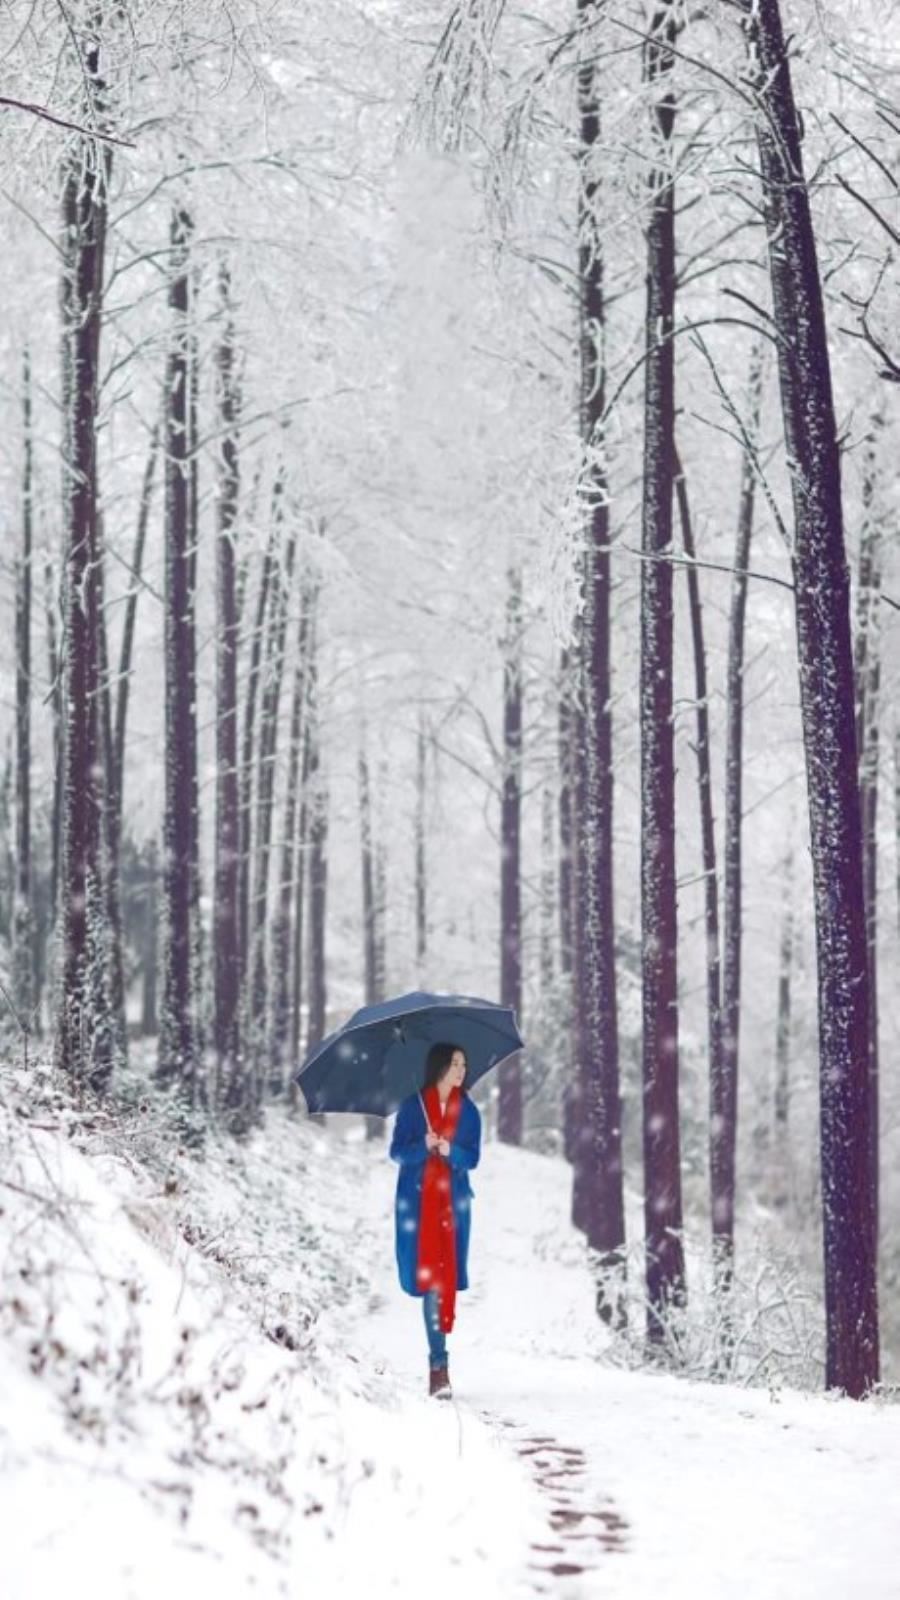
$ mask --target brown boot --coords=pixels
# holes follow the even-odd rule
[[[441,1398],[450,1398],[452,1394],[449,1378],[448,1368],[445,1364],[440,1367],[429,1367],[429,1396],[437,1396]]]

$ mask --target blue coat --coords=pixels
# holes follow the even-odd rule
[[[395,1231],[396,1257],[401,1286],[408,1294],[422,1296],[426,1291],[417,1285],[416,1276],[421,1198],[425,1162],[429,1153],[425,1141],[427,1125],[419,1094],[413,1094],[402,1102],[397,1113],[389,1154],[399,1165],[395,1206]],[[451,1191],[454,1215],[458,1290],[468,1289],[467,1263],[473,1191],[469,1179],[469,1171],[478,1165],[480,1157],[481,1117],[475,1104],[464,1091],[456,1134],[450,1145]]]

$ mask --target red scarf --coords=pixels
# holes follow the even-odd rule
[[[457,1281],[456,1244],[449,1161],[435,1149],[426,1158],[423,1178],[418,1245],[417,1281],[422,1290],[437,1289],[439,1298],[440,1328],[445,1334],[453,1330]],[[454,1138],[461,1110],[462,1092],[456,1085],[451,1089],[443,1115],[437,1085],[433,1084],[423,1091],[423,1099],[430,1128],[440,1137],[450,1141]]]

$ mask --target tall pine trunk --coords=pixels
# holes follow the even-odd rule
[[[711,753],[709,723],[709,696],[701,601],[687,485],[681,465],[677,460],[676,492],[684,551],[688,558],[687,577],[696,685],[698,787],[704,884],[708,1051],[709,1055],[711,1214],[715,1249],[718,1187],[717,1153],[721,1142],[722,1015],[721,1010],[721,959],[717,865],[712,790]]]
[[[65,669],[57,639],[57,602],[52,564],[48,558],[45,564],[45,609],[47,636],[48,668],[51,693],[53,740],[53,791],[51,825],[51,859],[50,920],[54,925],[58,914],[63,850],[63,800],[65,773],[64,750],[65,711],[64,679]]]
[[[65,160],[62,189],[63,229],[62,325],[63,329],[63,494],[65,541],[65,709],[61,910],[62,916],[62,969],[55,1043],[57,1063],[66,1071],[103,1090],[112,1071],[112,1040],[104,925],[102,842],[103,808],[98,649],[100,545],[98,523],[97,427],[99,403],[99,364],[111,146],[81,136]],[[99,68],[99,42],[89,41],[79,63],[91,106],[91,120],[101,118],[105,94]]]
[[[876,412],[867,441],[863,486],[863,522],[860,543],[856,617],[855,680],[857,746],[860,760],[860,784],[863,849],[863,881],[866,916],[866,945],[870,992],[869,1062],[871,1130],[871,1166],[875,1213],[876,1250],[879,1220],[879,1070],[877,962],[878,934],[877,812],[879,757],[880,634],[881,530],[875,500],[878,443],[883,419]]]
[[[420,987],[424,985],[428,950],[427,930],[426,823],[427,779],[427,743],[424,713],[420,707],[417,732],[416,792],[415,801],[414,830],[415,913],[416,921],[416,965],[417,981]]]
[[[515,1009],[521,1027],[521,894],[520,869],[522,716],[521,631],[521,575],[516,568],[508,573],[507,625],[503,656],[503,758],[500,831],[500,984],[501,1004]],[[500,1063],[498,1075],[499,1082],[497,1134],[501,1141],[520,1146],[523,1127],[523,1108],[520,1058],[518,1054]]]
[[[750,80],[757,103],[756,129],[766,222],[786,446],[791,473],[795,526],[793,561],[801,710],[806,764],[816,925],[820,1072],[820,1122],[826,1321],[826,1384],[858,1399],[879,1379],[879,1346],[870,1067],[870,1004],[848,574],[844,542],[839,455],[821,286],[788,57],[777,0],[741,0],[749,46]]]
[[[240,463],[238,433],[239,399],[234,368],[234,333],[228,268],[222,263],[219,281],[223,331],[216,352],[217,399],[219,423],[216,561],[217,642],[216,667],[216,817],[214,887],[214,1035],[217,1069],[217,1101],[229,1114],[245,1106],[239,1054],[240,944],[239,868],[240,864],[237,670],[239,638],[239,617],[237,608],[235,539],[240,489]]]
[[[117,795],[118,817],[121,822],[124,793],[125,743],[138,597],[140,592],[144,556],[160,438],[160,429],[157,421],[152,430],[140,498],[131,573],[131,584],[126,603],[121,640],[118,679],[115,708],[114,749]]]
[[[574,807],[575,875],[573,995],[578,1063],[577,1090],[578,1134],[574,1143],[573,1216],[583,1228],[596,1261],[596,1310],[603,1319],[620,1323],[624,1320],[625,1234],[613,881],[613,786],[610,643],[611,599],[610,529],[602,418],[605,405],[605,299],[600,214],[600,111],[596,63],[590,58],[578,68],[578,105],[580,124],[579,251],[581,385],[580,430],[586,461],[586,549],[583,574],[585,601],[577,650],[578,685],[574,721],[576,745]],[[580,0],[579,11],[584,22],[597,14],[596,0]]]
[[[675,468],[674,429],[674,314],[676,281],[673,146],[675,99],[669,83],[675,34],[674,9],[667,5],[655,9],[645,52],[655,150],[650,175],[650,211],[647,229],[647,277],[644,462],[643,466],[640,701],[641,751],[642,1045],[644,1191],[648,1344],[663,1343],[667,1307],[683,1303],[686,1293],[683,1245],[678,1082],[677,911],[675,865],[675,791],[673,713],[672,517]]]
[[[569,1070],[564,1079],[562,1097],[563,1147],[566,1160],[574,1165],[577,1147],[579,1084],[573,987],[574,906],[575,884],[573,835],[575,774],[574,751],[574,672],[573,651],[563,646],[559,660],[557,720],[558,820],[559,863],[558,886],[559,946],[565,1013],[561,1020],[563,1033],[573,1041]],[[574,1203],[572,1219],[575,1226],[583,1228],[583,1219],[576,1217]]]
[[[251,972],[248,1038],[245,1042],[251,1054],[253,1093],[256,1107],[261,1103],[264,1079],[263,1059],[267,1043],[268,967],[266,942],[274,802],[279,707],[284,667],[288,606],[292,589],[296,547],[296,535],[292,527],[285,550],[275,564],[272,582],[272,602],[266,649],[265,671],[260,705],[256,821],[254,893],[250,922],[251,952]]]
[[[121,804],[114,738],[103,576],[103,522],[101,517],[97,528],[102,560],[98,570],[97,642],[98,648],[100,734],[103,752],[103,856],[104,934],[107,945],[108,978],[115,1067],[127,1066],[128,1052],[126,993],[121,897],[120,864]]]
[[[306,1047],[307,1054],[322,1038],[326,1030],[327,984],[325,939],[326,929],[328,809],[328,795],[321,755],[321,721],[319,699],[319,675],[317,653],[315,649],[310,657],[309,734],[310,743],[307,782],[309,798],[310,859],[309,870],[309,933],[308,986],[309,1002]]]
[[[16,791],[16,867],[13,930],[15,1004],[27,1028],[31,1031],[31,1012],[35,997],[34,970],[34,933],[31,906],[31,665],[33,510],[34,489],[31,378],[29,353],[26,347],[23,360],[23,434],[22,537],[21,552],[16,561]]]
[[[287,775],[284,804],[284,827],[278,885],[272,931],[272,1018],[269,1088],[272,1095],[283,1093],[289,1058],[297,1065],[296,1054],[288,1055],[291,1036],[291,943],[292,911],[295,903],[297,878],[301,868],[302,841],[298,839],[298,808],[306,725],[305,704],[311,592],[309,582],[303,580],[293,680]]]
[[[772,1149],[772,1197],[774,1205],[780,1209],[786,1207],[793,1194],[792,1170],[793,1166],[790,1129],[790,1061],[792,981],[794,957],[794,867],[793,816],[792,812],[789,845],[784,864],[779,955],[773,1108],[774,1131]]]
[[[241,966],[242,1022],[243,1026],[251,972],[251,919],[250,898],[253,864],[253,789],[257,707],[270,588],[274,566],[275,539],[279,522],[279,505],[282,488],[282,475],[280,469],[274,484],[270,528],[261,570],[254,629],[251,636],[246,685],[239,782],[239,828],[240,840],[239,891],[240,929],[239,950]],[[238,593],[238,615],[243,616],[242,593]]]
[[[196,752],[194,684],[194,598],[191,586],[192,566],[188,408],[189,400],[189,246],[192,220],[183,208],[177,208],[172,215],[169,304],[172,321],[166,383],[165,458],[165,793],[163,891],[162,990],[157,1074],[163,1083],[177,1083],[188,1106],[196,1105],[197,1091],[193,917],[194,903],[194,787],[192,767]]]
[[[377,998],[377,968],[374,851],[368,762],[365,747],[365,733],[361,730],[357,764],[360,836],[364,993],[364,1003],[371,1006]]]

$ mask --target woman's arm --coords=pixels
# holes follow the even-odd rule
[[[425,1137],[416,1131],[412,1106],[405,1105],[400,1108],[395,1123],[389,1154],[390,1158],[403,1165],[424,1163],[428,1154]]]
[[[474,1115],[468,1119],[472,1126],[466,1130],[469,1137],[464,1141],[457,1136],[449,1145],[449,1159],[452,1165],[458,1168],[470,1170],[478,1165],[480,1156],[481,1120],[477,1107],[469,1101]]]

